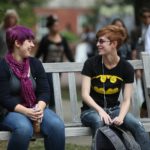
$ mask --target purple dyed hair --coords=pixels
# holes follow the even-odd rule
[[[22,44],[25,40],[32,40],[34,39],[34,35],[32,31],[32,30],[29,29],[29,28],[22,26],[18,25],[20,26],[17,25],[17,26],[12,27],[7,30],[6,33],[6,40],[9,52],[12,52],[14,49],[14,44],[16,40]]]

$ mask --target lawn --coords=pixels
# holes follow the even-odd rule
[[[44,150],[43,144],[43,140],[37,140],[35,141],[31,141],[29,150]],[[88,146],[81,146],[73,144],[66,144],[66,149],[64,150],[90,150],[90,147]],[[5,142],[0,142],[0,150],[6,150],[6,149],[7,145],[6,147],[7,143]]]

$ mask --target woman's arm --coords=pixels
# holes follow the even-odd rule
[[[82,87],[81,91],[82,90],[81,92],[83,100],[86,104],[95,109],[99,114],[102,120],[105,120],[103,121],[107,124],[110,124],[112,121],[110,117],[103,109],[103,108],[98,105],[93,99],[90,95],[91,79],[90,77],[83,75],[82,76]]]
[[[32,120],[37,121],[39,118],[41,120],[43,116],[43,110],[45,110],[41,107],[42,106],[38,104],[36,108],[28,108],[20,104],[17,104],[15,108],[14,109],[15,112],[18,112],[23,114],[27,116]]]
[[[37,104],[40,101],[44,101],[42,102],[46,104],[49,103],[50,99],[50,88],[49,86],[47,77],[45,71],[41,62],[35,58],[30,58],[32,59],[31,63],[32,61],[30,68],[31,66],[31,71],[36,82],[36,91],[35,91],[37,99]],[[42,107],[44,106],[42,103]]]
[[[65,38],[63,37],[62,36],[63,40],[62,43],[63,41],[64,51],[67,58],[70,62],[74,62],[74,58],[71,50]]]
[[[38,46],[35,56],[37,58],[39,58],[44,55],[47,44],[46,46],[46,40],[47,36],[44,36],[39,43]]]
[[[124,92],[123,96],[124,94],[123,98],[124,97],[122,102],[121,105],[120,112],[118,116],[113,119],[113,123],[117,125],[121,125],[122,124],[125,117],[129,109],[130,105],[131,97],[133,89],[133,84],[132,83],[128,83],[126,84],[125,85]]]

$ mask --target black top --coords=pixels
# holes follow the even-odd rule
[[[39,47],[37,51],[36,57],[38,58],[42,56],[43,56],[43,62],[62,62],[63,60],[63,55],[65,54],[68,60],[72,62],[74,61],[71,51],[65,38],[63,36],[61,42],[57,42],[57,43],[52,41],[48,39],[48,35],[47,35],[43,37],[39,45]]]
[[[133,83],[134,79],[134,70],[132,66],[126,60],[120,59],[120,60],[116,67],[115,67],[111,69],[106,68],[104,64],[102,64],[102,57],[98,55],[99,56],[95,56],[87,60],[84,64],[83,71],[82,69],[82,74],[87,76],[91,77],[91,84],[90,95],[94,100],[96,103],[102,107],[104,107],[104,89],[107,103],[107,107],[114,107],[115,105],[119,105],[119,101],[118,100],[119,94],[125,83]],[[89,107],[84,101],[83,103],[83,107],[80,109],[84,110],[89,109]]]
[[[10,80],[11,78],[11,73],[9,68],[4,59],[3,58],[0,62],[0,106],[1,106],[5,108],[9,111],[14,111],[15,106],[22,103],[22,100],[20,96],[19,95],[20,93],[17,95],[12,92],[12,88]],[[40,100],[44,101],[44,102],[48,103],[48,102],[50,98],[49,85],[47,79],[47,77],[41,62],[35,58],[30,57],[29,59],[30,63],[30,68],[32,76],[32,77],[36,83],[35,93],[36,95],[37,101]]]

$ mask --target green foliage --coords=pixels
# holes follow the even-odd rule
[[[21,9],[18,9],[18,11],[20,18],[20,24],[31,27],[35,25],[36,21],[36,17],[33,11],[33,9],[29,4],[28,6]]]
[[[66,38],[69,43],[77,42],[79,39],[79,37],[75,34],[72,32],[67,31],[63,31],[61,34]]]
[[[22,3],[27,3],[33,6],[38,5],[39,5],[48,1],[49,0],[1,0],[1,4],[2,3],[12,4],[18,6],[24,4]]]
[[[15,9],[17,12],[19,16],[19,24],[28,26],[29,27],[33,27],[33,26],[36,22],[36,18],[34,12],[33,14],[33,9],[31,5],[27,4],[25,4],[19,7],[13,4],[8,3],[4,3],[0,2],[1,7],[2,6],[0,10],[0,22],[2,21],[4,16],[7,9]]]

